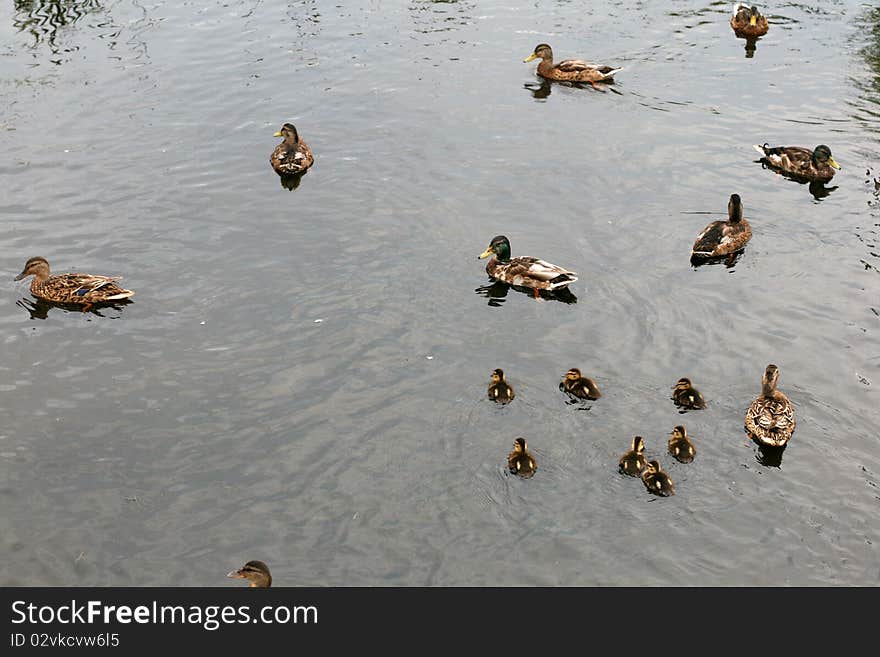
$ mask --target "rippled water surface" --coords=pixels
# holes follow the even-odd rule
[[[0,313],[0,583],[7,585],[241,586],[223,575],[250,558],[267,561],[278,585],[876,585],[880,582],[880,338],[880,8],[857,0],[765,3],[772,28],[754,44],[735,37],[728,23],[731,2],[425,2],[151,2],[35,1],[0,4],[0,243],[4,313]],[[44,255],[56,270],[120,275],[137,294],[129,305],[84,313],[36,305],[25,282],[12,281],[33,255]],[[569,304],[491,285],[477,256],[497,233],[509,236],[514,255],[536,255],[579,272]],[[767,363],[780,365],[780,387],[794,401],[799,425],[781,460],[767,460],[742,431],[743,418]],[[703,225],[724,215],[733,192],[740,194],[755,236],[734,266],[690,266],[689,249]],[[825,188],[800,184],[761,168],[752,143],[830,146],[842,169]],[[539,42],[550,42],[558,59],[578,57],[625,67],[606,91],[543,83],[524,59]],[[676,496],[660,499],[617,471],[617,460],[637,433],[676,482]],[[293,122],[316,155],[315,166],[291,190],[267,163],[284,121]],[[605,395],[589,405],[568,404],[556,385],[570,366],[595,378]],[[525,481],[506,474],[506,454],[522,434],[538,459],[538,474]],[[688,375],[708,399],[707,409],[680,415],[670,400],[671,386]],[[669,432],[685,423],[698,451],[693,464],[681,465],[664,452]],[[504,367],[518,397],[500,408],[485,396],[491,372]]]

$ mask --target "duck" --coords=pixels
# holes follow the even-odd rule
[[[840,170],[841,166],[835,161],[828,146],[821,144],[811,150],[807,148],[798,146],[782,146],[772,147],[765,143],[761,145],[752,145],[762,156],[760,161],[767,166],[802,181],[826,183],[830,181],[835,174],[835,170]]]
[[[732,17],[731,15],[730,24],[737,36],[754,38],[762,36],[767,33],[769,26],[767,19],[761,14],[756,6],[751,6],[741,3],[737,3],[734,7]]]
[[[492,239],[485,251],[478,256],[479,260],[492,256],[486,266],[486,272],[492,278],[514,286],[530,288],[534,291],[534,295],[537,299],[541,290],[556,290],[565,287],[578,280],[577,273],[535,257],[527,256],[511,257],[511,246],[508,238],[502,234]]]
[[[246,579],[249,581],[249,587],[260,588],[271,588],[272,578],[269,568],[264,562],[257,560],[251,560],[238,570],[234,570],[228,573],[227,577],[231,578]]]
[[[270,157],[270,162],[275,171],[280,175],[294,175],[303,173],[314,164],[314,156],[309,146],[299,137],[298,132],[294,125],[286,122],[273,136],[278,137],[284,137],[283,141],[275,147]]]
[[[682,463],[690,463],[694,460],[695,454],[695,448],[687,434],[686,428],[682,425],[676,425],[673,430],[668,441],[668,451],[675,459]]]
[[[644,442],[642,437],[637,435],[633,439],[631,449],[624,453],[619,462],[619,473],[635,477],[640,477],[646,466],[646,458],[644,454]]]
[[[582,399],[595,400],[601,397],[601,393],[596,383],[590,378],[582,376],[581,371],[577,368],[571,368],[565,374],[560,384],[560,388],[571,395]]]
[[[687,409],[704,409],[706,404],[705,400],[701,393],[695,388],[694,388],[690,379],[686,377],[682,377],[677,382],[673,388],[673,394],[672,399],[677,406]]]
[[[31,293],[39,299],[60,304],[81,306],[84,313],[95,304],[110,303],[124,300],[134,295],[134,291],[120,287],[117,282],[122,276],[106,276],[81,273],[73,273],[51,274],[49,263],[44,257],[36,256],[27,260],[23,270],[14,280],[18,281],[30,276],[34,276],[29,288]]]
[[[747,411],[745,418],[745,428],[751,438],[763,446],[772,447],[783,447],[788,443],[795,429],[796,424],[794,406],[787,396],[776,388],[779,376],[779,369],[777,365],[770,363],[765,369],[762,379],[762,391],[751,404]]]
[[[539,58],[542,60],[538,65],[537,70],[538,75],[546,79],[561,81],[580,82],[590,83],[594,88],[600,88],[596,82],[613,83],[613,75],[622,70],[622,66],[616,68],[606,65],[598,65],[581,60],[574,59],[564,60],[554,64],[553,59],[553,53],[551,47],[544,42],[535,47],[534,51],[522,61],[527,63]]]
[[[528,451],[528,447],[525,438],[519,437],[514,440],[514,447],[508,456],[508,469],[511,474],[517,475],[523,478],[529,478],[533,476],[537,468],[537,464],[535,459]]]
[[[674,483],[667,473],[661,470],[660,464],[656,459],[648,462],[641,476],[643,482],[648,491],[659,496],[670,496],[674,494]]]
[[[491,382],[488,388],[488,392],[489,398],[496,402],[504,404],[508,403],[514,399],[515,395],[513,388],[505,379],[504,371],[500,368],[495,368],[491,375]]]
[[[740,195],[733,193],[730,197],[728,205],[728,221],[719,220],[709,223],[697,237],[692,247],[691,256],[692,263],[728,256],[743,249],[752,236],[750,224],[743,216],[742,202]]]

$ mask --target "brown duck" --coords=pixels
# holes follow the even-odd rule
[[[762,36],[767,33],[769,26],[767,19],[761,14],[756,6],[751,6],[741,3],[737,3],[734,8],[730,21],[731,26],[738,37],[745,37],[754,38]]]
[[[490,384],[488,388],[488,394],[489,398],[496,402],[505,404],[513,400],[515,396],[512,386],[506,381],[504,372],[501,368],[497,368],[492,372]]]
[[[275,171],[281,175],[295,175],[305,172],[314,162],[312,151],[305,141],[300,139],[296,128],[291,123],[285,123],[278,132],[274,133],[274,137],[283,137],[284,139],[273,151],[270,157],[270,162]]]
[[[508,456],[508,468],[510,473],[517,475],[523,478],[529,478],[533,476],[537,468],[537,463],[533,456],[528,451],[527,441],[523,437],[518,437],[514,442],[514,447]]]
[[[560,388],[571,395],[582,399],[595,400],[601,397],[601,393],[595,381],[588,377],[583,376],[578,368],[571,368],[566,373],[560,384]]]
[[[668,441],[668,452],[681,463],[690,463],[694,460],[695,454],[695,448],[687,434],[686,428],[682,425],[677,425],[673,430]]]
[[[541,59],[538,65],[537,72],[541,77],[552,80],[590,83],[594,87],[598,88],[597,82],[613,83],[613,75],[622,69],[604,65],[597,65],[582,60],[572,59],[554,63],[552,49],[548,44],[543,43],[536,46],[533,53],[522,61],[530,62],[536,59]]]
[[[642,436],[634,436],[632,443],[632,448],[623,454],[619,461],[619,472],[634,477],[640,477],[646,467],[647,462],[644,453],[644,442]]]
[[[719,220],[709,223],[697,237],[692,247],[691,258],[692,263],[731,255],[744,248],[752,236],[750,224],[743,216],[741,197],[737,194],[731,194],[728,206],[728,221]]]
[[[779,375],[778,367],[774,364],[768,364],[762,378],[762,392],[751,404],[745,416],[745,428],[751,438],[763,445],[771,447],[780,447],[785,446],[793,434],[796,424],[793,405],[786,395],[776,388]]]
[[[31,275],[35,276],[30,284],[30,291],[37,298],[56,303],[82,306],[83,313],[93,305],[123,300],[132,296],[135,292],[121,287],[116,283],[122,276],[106,276],[76,273],[51,274],[49,264],[45,258],[37,256],[29,259],[26,263],[23,270],[14,280],[19,281]]]

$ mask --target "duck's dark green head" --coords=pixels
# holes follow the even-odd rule
[[[836,169],[840,170],[841,166],[833,159],[830,148],[824,144],[820,144],[813,150],[812,159],[814,164],[826,164],[826,163]]]
[[[740,196],[737,194],[732,194],[730,197],[728,207],[729,221],[734,222],[740,221],[742,218],[742,205]]]
[[[541,43],[535,47],[534,52],[522,61],[527,63],[539,58],[552,60],[553,56],[551,47],[545,43]]]
[[[270,588],[272,581],[272,577],[268,567],[264,562],[257,560],[253,560],[247,562],[243,567],[227,574],[227,577],[234,578],[246,579],[250,582],[249,587]]]
[[[508,238],[502,235],[500,235],[493,238],[484,252],[478,256],[479,259],[483,259],[495,254],[500,262],[510,261],[510,244]]]

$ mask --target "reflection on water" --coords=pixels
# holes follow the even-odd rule
[[[60,304],[47,301],[43,299],[31,299],[23,297],[16,301],[16,305],[28,311],[31,319],[47,320],[49,311],[54,308],[64,312],[95,315],[99,317],[107,317],[102,311],[114,310],[118,313],[109,318],[117,318],[125,305],[129,305],[133,301],[126,299],[115,301],[111,303],[103,303],[87,307],[71,304]]]
[[[15,0],[14,5],[16,14],[13,19],[13,25],[21,32],[28,32],[33,38],[33,49],[46,42],[54,55],[62,51],[57,44],[57,34],[61,29],[72,25],[89,13],[104,9],[100,3],[94,0]]]
[[[760,37],[737,37],[745,39],[745,45],[744,49],[746,58],[752,58],[756,50],[757,42]]]
[[[551,94],[552,84],[550,80],[542,78],[540,84],[530,83],[524,83],[524,88],[528,89],[532,94],[534,98],[539,100],[547,98]]]
[[[297,189],[303,176],[307,174],[308,170],[298,174],[278,174],[280,181],[282,187],[290,191]]]
[[[781,467],[782,456],[787,446],[777,447],[768,446],[757,443],[757,448],[755,456],[758,463],[767,467]]]
[[[744,248],[735,252],[725,255],[709,258],[696,255],[691,255],[690,262],[693,268],[697,268],[706,265],[718,265],[723,264],[727,269],[732,269],[739,260],[746,249]]]
[[[577,296],[567,287],[559,288],[555,290],[540,290],[519,286],[512,286],[501,281],[495,281],[489,284],[476,288],[475,292],[479,295],[489,299],[488,306],[498,307],[502,305],[510,289],[514,290],[537,300],[552,300],[567,304],[577,304]]]

